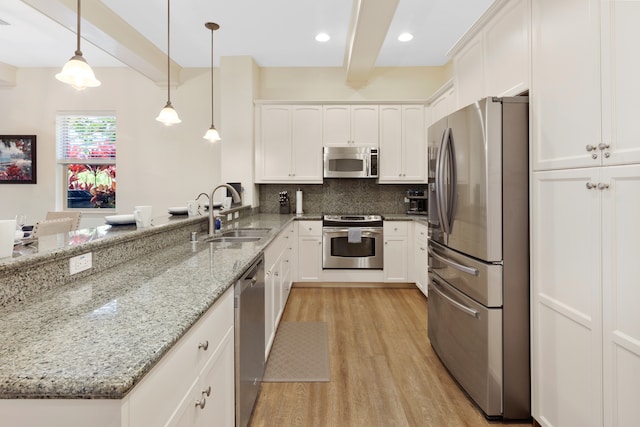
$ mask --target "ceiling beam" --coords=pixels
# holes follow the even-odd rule
[[[354,0],[349,40],[345,59],[347,74],[347,82],[353,85],[366,83],[372,72],[399,2],[399,0]]]
[[[167,85],[167,55],[116,14],[101,1],[95,0],[82,2],[81,17],[81,37],[133,69],[160,85]],[[76,0],[21,0],[76,34],[77,27]],[[177,63],[171,60],[171,86],[178,85],[181,68]]]

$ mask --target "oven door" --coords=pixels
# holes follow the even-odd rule
[[[323,227],[323,269],[383,269],[383,232],[381,227]],[[352,242],[349,242],[349,229],[357,230],[355,234],[359,235],[360,239],[354,238],[352,230]]]

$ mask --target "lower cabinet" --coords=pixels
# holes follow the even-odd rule
[[[410,221],[384,221],[384,268],[383,272],[384,282],[408,282],[408,251],[407,238]]]
[[[265,361],[268,356],[289,294],[293,278],[291,266],[294,262],[295,236],[295,229],[293,224],[290,224],[265,250]]]
[[[301,281],[317,281],[321,279],[322,273],[322,221],[297,221],[298,231],[298,271],[297,278]]]
[[[234,328],[233,287],[230,287],[214,305],[160,361],[132,392],[128,396],[130,426],[155,425],[196,426],[202,425],[233,426],[235,421],[234,376]]]
[[[234,363],[234,334],[232,328],[220,344],[207,363],[198,378],[189,390],[169,421],[166,425],[170,427],[189,426],[233,426],[235,422],[233,385],[234,381],[234,372],[232,368]]]
[[[425,296],[428,296],[428,255],[427,251],[428,245],[428,226],[416,222],[413,225],[414,232],[413,243],[413,264],[412,268],[413,276],[412,278],[418,288],[423,292]]]

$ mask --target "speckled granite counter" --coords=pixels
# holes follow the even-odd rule
[[[186,238],[166,247],[60,286],[44,290],[24,301],[14,302],[0,309],[0,398],[95,398],[118,399],[126,395],[180,338],[244,272],[282,228],[294,219],[294,215],[261,214],[238,220],[237,227],[271,228],[269,235],[260,241],[244,244],[191,242]],[[13,267],[22,263],[15,260]]]

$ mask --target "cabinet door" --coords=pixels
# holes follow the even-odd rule
[[[454,58],[454,76],[457,98],[455,109],[461,108],[478,100],[484,97],[484,72],[483,61],[482,38],[482,34],[476,34],[468,43]]]
[[[297,280],[302,281],[315,281],[320,280],[322,273],[322,221],[296,221],[298,234],[297,249],[297,264],[298,269],[297,276]]]
[[[402,111],[403,159],[403,177],[405,181],[410,182],[419,183],[426,182],[426,144],[425,131],[424,108],[422,105],[403,105]]]
[[[627,426],[636,425],[640,416],[638,401],[640,394],[640,311],[638,307],[640,300],[640,287],[638,283],[637,267],[640,256],[640,228],[637,223],[640,216],[640,165],[603,168],[602,183],[610,186],[602,192],[603,198],[603,221],[602,225],[603,239],[602,254],[603,260],[604,368],[604,426]]]
[[[291,145],[292,137],[291,106],[285,105],[266,105],[261,107],[261,116],[259,124],[260,128],[258,131],[260,136],[257,146],[257,182],[274,182],[291,181],[292,150]]]
[[[382,105],[380,108],[380,154],[379,161],[380,165],[379,176],[379,181],[384,182],[393,182],[402,181],[403,167],[403,153],[404,149],[402,141],[402,106],[398,105]]]
[[[321,106],[317,105],[299,105],[292,107],[292,139],[291,143],[292,157],[292,166],[291,177],[294,182],[305,183],[322,183],[323,176],[322,143],[322,119],[323,115]]]
[[[351,137],[352,145],[358,146],[375,147],[379,147],[379,128],[378,124],[379,120],[379,112],[378,105],[353,105],[351,108],[350,118],[351,126]]]
[[[531,201],[532,241],[531,264],[532,327],[532,414],[544,426],[568,427],[597,426],[602,422],[602,349],[600,200],[603,192],[595,188],[588,189],[586,185],[600,183],[599,168],[579,169],[533,173]]]
[[[385,282],[408,282],[408,245],[407,236],[410,222],[406,221],[390,221],[384,223],[384,265],[383,276]]]
[[[600,155],[610,155],[602,160],[604,164],[623,164],[640,163],[640,103],[637,98],[640,93],[640,57],[636,43],[640,34],[638,24],[640,20],[640,1],[603,1],[602,19],[603,37],[602,67],[603,75],[603,144],[611,146]]]
[[[324,146],[346,146],[351,144],[351,132],[350,128],[351,124],[350,111],[350,107],[347,105],[323,105],[323,142]]]
[[[530,68],[529,57],[530,12],[528,0],[513,0],[505,3],[503,8],[493,17],[483,30],[484,40],[484,57],[486,85],[485,96],[516,96],[529,88],[529,72]]]
[[[533,66],[530,105],[532,114],[531,139],[534,170],[542,170],[589,166],[600,165],[600,153],[596,151],[587,151],[586,146],[597,147],[601,141],[600,52],[600,0],[532,0],[532,62]]]
[[[428,256],[427,252],[428,238],[428,230],[426,226],[417,223],[413,225],[415,230],[414,237],[413,253],[414,259],[413,266],[414,264],[414,274],[416,284],[421,291],[428,297]]]

